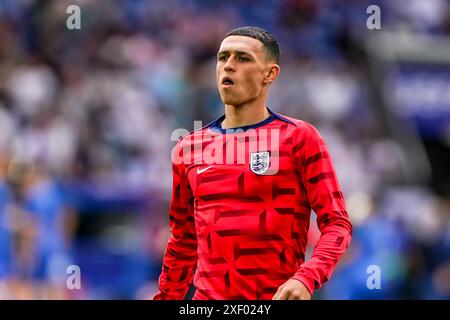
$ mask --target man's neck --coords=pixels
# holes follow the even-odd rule
[[[270,114],[267,108],[263,105],[256,107],[257,106],[245,105],[239,106],[225,105],[225,118],[222,123],[222,129],[232,128],[236,128],[256,124],[270,117]]]

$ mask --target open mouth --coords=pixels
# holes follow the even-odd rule
[[[233,82],[232,78],[227,76],[223,78],[221,84],[226,87],[228,87],[234,85],[234,80]]]

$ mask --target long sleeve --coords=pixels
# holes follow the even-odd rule
[[[191,188],[190,188],[184,164],[173,161],[172,163],[173,183],[172,196],[169,215],[169,222],[171,234],[166,249],[163,261],[162,271],[159,280],[159,293],[155,295],[154,300],[179,300],[184,299],[191,283],[192,283],[193,275],[197,260],[197,240],[196,236],[193,205],[194,201]],[[180,140],[175,150],[180,150]]]
[[[304,126],[294,140],[296,144],[296,157],[302,184],[307,193],[309,205],[315,212],[317,216],[317,224],[321,235],[314,249],[310,260],[303,263],[292,278],[301,281],[312,294],[314,290],[320,288],[324,282],[328,281],[338,261],[349,245],[352,233],[352,225],[349,219],[343,197],[332,161],[325,142],[317,130],[311,125],[304,122]]]

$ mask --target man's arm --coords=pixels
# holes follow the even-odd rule
[[[173,183],[172,196],[170,208],[169,222],[171,234],[168,242],[163,261],[162,271],[159,280],[159,293],[155,295],[154,300],[179,300],[184,299],[192,281],[194,269],[197,261],[197,241],[195,227],[193,204],[194,199],[189,184],[185,167],[183,163],[177,164],[175,160],[172,165]],[[179,151],[180,145],[180,141],[176,147]],[[178,155],[176,148],[174,152]]]
[[[311,207],[317,215],[317,222],[321,235],[314,249],[311,259],[302,264],[291,280],[297,280],[303,283],[312,296],[314,289],[320,288],[324,282],[328,281],[339,259],[350,243],[352,231],[352,226],[347,213],[344,200],[330,155],[323,139],[315,127],[304,122],[303,125],[307,127],[302,130],[296,142],[299,147],[296,156],[299,167],[302,183],[307,193],[308,200]]]

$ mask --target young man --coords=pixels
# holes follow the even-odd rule
[[[280,74],[278,44],[272,35],[258,27],[243,27],[230,31],[222,42],[217,56],[216,79],[221,98],[225,106],[225,114],[219,119],[179,140],[173,154],[173,191],[170,212],[171,236],[168,243],[159,280],[159,292],[153,299],[184,299],[193,279],[196,290],[193,299],[265,299],[294,300],[311,299],[313,292],[329,279],[338,260],[348,246],[351,238],[352,226],[347,214],[344,201],[330,156],[324,141],[316,129],[306,122],[276,114],[265,106],[270,85]],[[315,210],[321,235],[310,260],[305,262],[305,254],[311,209]]]

